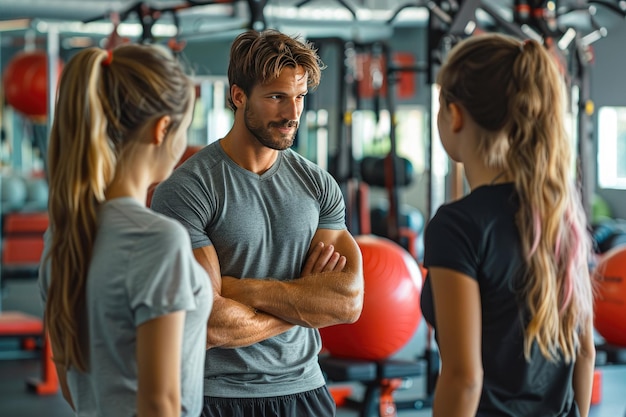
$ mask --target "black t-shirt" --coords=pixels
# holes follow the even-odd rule
[[[443,267],[460,272],[478,281],[481,300],[482,322],[482,357],[484,374],[483,389],[477,413],[481,417],[494,416],[573,417],[580,415],[574,402],[572,385],[573,363],[566,364],[562,361],[551,363],[544,358],[535,343],[532,349],[530,362],[525,360],[523,350],[526,309],[520,289],[525,269],[525,263],[515,219],[518,202],[512,183],[478,187],[463,199],[442,206],[428,224],[424,236],[425,247],[424,260],[425,267]],[[436,330],[431,284],[428,275],[421,296],[421,307],[425,320]]]

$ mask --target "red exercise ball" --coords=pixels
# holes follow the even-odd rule
[[[419,301],[422,285],[422,274],[416,261],[406,250],[396,243],[386,238],[369,235],[356,237],[363,259],[364,285],[365,289],[363,310],[359,320],[352,324],[336,325],[320,329],[323,347],[333,356],[369,360],[377,360],[387,358],[401,349],[413,336],[422,318]]]
[[[598,284],[594,303],[595,317],[594,324],[597,331],[609,344],[626,347],[626,246],[621,246],[613,249],[603,255],[597,265],[595,271]]]
[[[35,117],[45,117],[47,114],[47,95],[48,91],[47,70],[47,56],[46,51],[38,51],[21,52],[15,55],[8,64],[4,72],[3,81],[3,86],[7,103],[20,112],[28,116]],[[62,64],[59,60],[58,67],[58,75],[62,70]]]

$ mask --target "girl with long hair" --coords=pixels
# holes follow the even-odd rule
[[[194,258],[188,233],[180,224],[148,209],[145,204],[149,186],[168,177],[185,149],[195,96],[194,85],[177,61],[152,46],[128,44],[110,51],[94,48],[79,51],[64,68],[60,82],[49,147],[49,206],[50,226],[46,236],[39,280],[45,307],[44,317],[64,397],[79,416],[199,416],[202,404],[202,387],[208,316],[212,306],[212,291],[208,275]]]
[[[534,40],[522,41],[500,34],[486,34],[465,39],[453,48],[438,75],[440,109],[437,121],[442,145],[452,160],[462,163],[470,192],[459,200],[442,205],[429,223],[425,233],[425,265],[429,270],[422,297],[422,310],[427,321],[434,326],[441,359],[441,370],[436,386],[433,411],[436,416],[588,416],[595,356],[592,313],[592,285],[588,268],[591,246],[580,196],[573,182],[572,146],[565,129],[565,99],[563,78],[546,49]]]

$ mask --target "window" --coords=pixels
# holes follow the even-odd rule
[[[398,155],[408,159],[412,164],[416,174],[422,174],[426,168],[426,140],[424,128],[425,116],[423,107],[418,105],[399,105],[396,109],[395,119],[396,127],[396,150]],[[390,151],[390,114],[388,110],[384,109],[379,112],[377,121],[375,112],[367,110],[358,110],[353,112],[353,137],[359,139],[354,142],[355,156],[358,160],[364,156],[384,156]]]
[[[626,189],[626,107],[600,107],[598,114],[598,150],[597,155],[598,177],[598,183],[600,188],[621,189]]]
[[[228,89],[228,81],[226,77],[214,76],[203,76],[194,78],[197,88],[197,95],[192,122],[188,134],[188,141],[189,145],[203,145],[211,143],[225,136],[228,132],[233,123],[234,115],[233,111],[229,108],[227,103]]]

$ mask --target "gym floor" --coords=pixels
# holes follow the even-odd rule
[[[27,380],[40,377],[41,371],[40,362],[35,359],[22,359],[18,360],[0,360],[0,417],[69,417],[74,415],[59,393],[48,396],[38,396],[27,389]],[[600,403],[591,407],[590,417],[626,417],[626,365],[606,365],[599,368],[602,372],[601,395]],[[41,313],[35,282],[30,280],[8,282],[3,286],[2,303],[2,310],[18,310],[29,314],[40,315]],[[396,392],[395,397],[398,403],[407,404],[424,398],[425,394],[424,384],[420,377],[413,380],[408,380],[404,387]],[[425,337],[418,329],[415,338],[396,355],[400,359],[412,359]],[[423,408],[419,410],[402,408],[398,412],[398,417],[429,417],[433,414],[429,408]],[[364,387],[358,384],[331,383],[331,387],[349,387],[352,391],[351,398],[358,401],[362,398]],[[338,409],[337,417],[354,417],[361,416],[360,411],[350,406],[345,406]],[[10,341],[0,341],[0,350],[10,345]],[[366,417],[376,417],[375,413]]]

